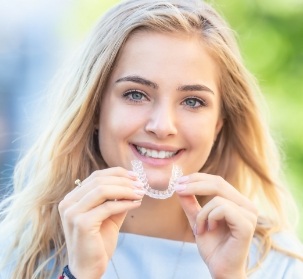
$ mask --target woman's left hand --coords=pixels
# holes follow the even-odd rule
[[[197,173],[181,178],[175,192],[179,195],[181,204],[189,220],[191,226],[195,234],[196,241],[200,254],[207,265],[213,278],[224,278],[241,279],[246,278],[246,270],[249,251],[257,221],[257,210],[252,202],[221,177],[203,173]],[[207,202],[202,208],[197,200],[196,196],[204,196]]]

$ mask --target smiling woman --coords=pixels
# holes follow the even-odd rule
[[[137,32],[131,35],[121,50],[104,92],[101,104],[99,124],[97,128],[99,132],[99,144],[102,156],[108,166],[122,166],[129,169],[131,160],[138,158],[143,162],[150,184],[157,188],[161,188],[167,185],[172,164],[176,163],[183,168],[184,173],[192,173],[200,170],[206,162],[214,142],[222,126],[223,120],[220,114],[221,101],[217,81],[218,76],[216,64],[203,44],[200,36],[193,34],[176,33],[170,34],[146,31]],[[208,127],[203,129],[193,129],[193,127]],[[159,159],[160,155],[165,157]]]
[[[4,245],[0,278],[57,278],[63,269],[61,278],[192,278],[300,278],[303,269],[301,245],[291,233],[291,223],[285,205],[290,206],[293,202],[287,191],[280,183],[278,155],[260,111],[258,87],[242,62],[232,31],[212,7],[203,2],[192,0],[127,0],[114,7],[99,20],[67,76],[63,76],[62,90],[53,90],[59,95],[52,112],[52,120],[45,132],[17,167],[15,177],[15,193],[2,203],[1,237]]]

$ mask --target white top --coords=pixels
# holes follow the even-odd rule
[[[125,233],[120,233],[117,248],[113,257],[113,261],[109,263],[106,273],[101,279],[210,279],[211,277],[207,267],[200,256],[197,247],[195,243],[191,243],[144,236]],[[261,266],[253,274],[249,276],[249,279],[303,279],[303,262],[299,260],[275,251],[271,251]],[[301,244],[296,242],[290,237],[283,234],[279,234],[274,237],[275,243],[292,251],[303,254],[302,248]],[[254,265],[258,258],[258,250],[256,244],[256,240],[254,240],[250,250],[250,266]],[[0,279],[9,279],[14,266],[13,262],[4,269],[0,271]],[[50,279],[57,279],[60,272],[58,270],[58,274]],[[3,256],[0,248],[0,263]],[[115,267],[118,274],[116,276]]]
[[[120,233],[117,248],[113,257],[113,261],[109,265],[106,273],[101,279],[186,279],[211,279],[211,276],[206,265],[202,259],[195,243],[184,243],[176,241],[124,233]],[[285,255],[279,252],[271,251],[261,266],[254,273],[249,276],[250,279],[303,279],[303,262]],[[302,248],[299,243],[295,243],[291,238],[281,235],[275,237],[275,242],[284,247],[302,254]],[[255,239],[251,246],[250,255],[250,261],[249,266],[253,266],[258,258],[258,250]],[[115,273],[114,265],[116,269]]]

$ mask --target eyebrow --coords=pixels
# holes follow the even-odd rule
[[[185,85],[178,87],[178,91],[204,91],[209,92],[213,94],[215,93],[211,90],[211,89],[204,85],[196,84],[192,85]]]
[[[116,83],[123,82],[132,82],[136,83],[157,89],[159,88],[159,85],[158,84],[147,79],[139,76],[133,75],[129,76],[127,76],[120,78],[117,81],[116,79]],[[180,91],[205,91],[214,94],[214,93],[211,89],[204,85],[198,84],[194,84],[192,85],[183,85],[178,87],[177,90]]]
[[[157,84],[142,77],[138,76],[128,76],[120,78],[115,82],[117,83],[125,81],[128,81],[151,87],[155,89],[157,89],[159,88],[158,84]]]

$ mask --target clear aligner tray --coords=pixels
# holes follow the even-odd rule
[[[146,195],[156,199],[166,199],[172,196],[175,190],[174,189],[177,179],[183,175],[182,169],[179,167],[175,165],[173,165],[172,173],[169,182],[168,188],[166,190],[160,191],[162,190],[157,190],[150,187],[148,181],[146,174],[144,170],[142,162],[139,160],[134,160],[130,162],[132,163],[133,171],[137,173],[140,180],[144,185],[144,190],[146,191]]]

